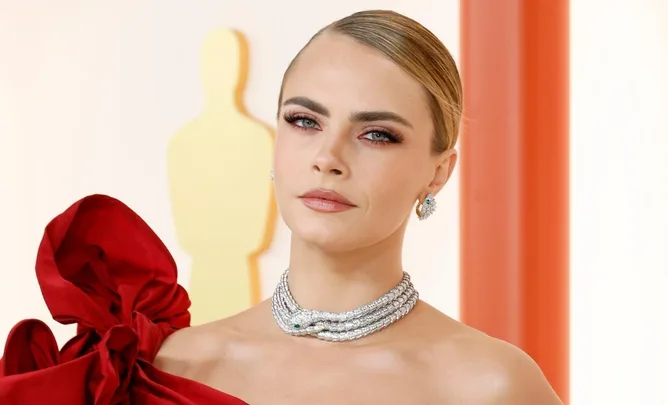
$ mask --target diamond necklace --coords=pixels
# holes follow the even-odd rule
[[[410,280],[410,276],[404,272],[402,281],[398,285],[381,297],[367,304],[346,312],[337,313],[305,309],[298,305],[290,293],[287,280],[289,269],[283,273],[272,297],[272,310],[274,318],[278,325],[286,334],[294,336],[310,336],[323,340],[340,342],[358,339],[381,330],[403,318],[415,305],[419,296]]]

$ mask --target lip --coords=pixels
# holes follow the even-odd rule
[[[352,202],[335,191],[322,189],[315,189],[307,192],[299,197],[304,205],[311,209],[319,212],[332,213],[345,211],[357,207]]]

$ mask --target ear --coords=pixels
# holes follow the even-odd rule
[[[457,151],[453,148],[442,153],[436,157],[436,165],[433,178],[429,185],[428,193],[430,193],[434,196],[438,194],[448,181],[455,167],[457,160]]]

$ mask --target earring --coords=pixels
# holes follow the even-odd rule
[[[270,180],[274,181],[273,180],[275,179],[275,175],[274,170],[270,170],[269,174]]]
[[[416,207],[416,213],[419,219],[420,220],[428,219],[427,218],[432,215],[436,208],[436,201],[434,197],[429,193],[425,198],[423,202],[419,203]]]

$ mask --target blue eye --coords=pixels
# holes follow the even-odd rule
[[[388,134],[382,132],[374,131],[373,132],[369,132],[364,135],[363,137],[368,140],[374,142],[389,142],[393,141],[392,137]]]
[[[293,126],[299,129],[304,130],[319,129],[319,126],[316,120],[308,117],[295,114],[284,114],[284,120]]]
[[[306,118],[295,119],[294,124],[297,126],[305,128],[316,128],[318,125],[314,120]]]

